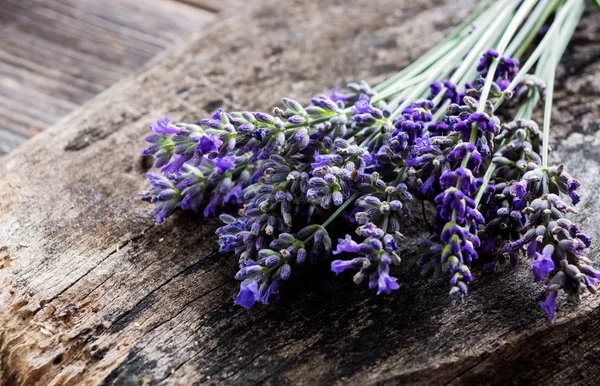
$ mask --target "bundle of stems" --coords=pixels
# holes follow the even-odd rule
[[[235,277],[242,282],[235,303],[247,308],[259,301],[265,304],[279,299],[279,287],[291,277],[311,274],[305,264],[329,258],[331,254],[356,257],[331,261],[332,272],[353,271],[356,284],[366,281],[379,294],[398,289],[397,278],[390,276],[390,266],[401,263],[398,244],[407,241],[401,232],[411,225],[411,203],[415,198],[436,208],[432,236],[418,242],[420,272],[450,279],[450,295],[460,302],[467,293],[473,262],[479,258],[487,271],[507,262],[516,267],[522,254],[529,259],[534,280],[543,283],[547,299],[539,304],[553,320],[558,292],[563,291],[575,302],[583,292],[592,291],[600,275],[584,255],[592,240],[566,217],[580,199],[579,182],[564,171],[563,165],[549,166],[549,135],[556,67],[584,11],[584,0],[483,0],[453,32],[409,66],[372,88],[365,82],[348,84],[346,93],[334,88],[333,93],[312,98],[307,107],[286,97],[272,114],[252,111],[228,112],[221,110],[196,124],[173,123],[166,117],[150,127],[153,133],[145,139],[151,144],[143,153],[155,155],[162,173],[148,173],[153,188],[141,198],[156,204],[156,222],[161,222],[177,209],[203,211],[204,216],[215,216],[218,207],[238,209],[237,215],[221,214],[224,225],[217,230],[222,252],[235,252],[241,266]],[[544,109],[542,130],[531,118],[538,105]],[[349,226],[356,231],[343,237]]]

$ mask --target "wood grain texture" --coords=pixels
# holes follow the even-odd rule
[[[243,11],[245,7],[253,2],[246,0],[176,0],[176,1],[206,10],[212,12],[216,13],[221,12],[228,10]]]
[[[467,11],[466,3],[404,0],[340,0],[336,1],[298,0],[274,3],[246,14],[230,17],[165,54],[142,73],[116,85],[0,161],[0,352],[0,385],[283,384],[551,384],[588,384],[600,376],[600,297],[586,297],[578,308],[560,300],[557,321],[549,325],[536,302],[543,289],[532,281],[526,261],[516,269],[492,275],[477,274],[464,305],[452,306],[446,283],[419,278],[410,244],[396,273],[404,285],[392,296],[378,296],[352,283],[349,276],[334,277],[325,266],[317,267],[310,277],[285,286],[281,303],[248,311],[234,306],[236,258],[216,253],[215,222],[189,214],[178,214],[161,226],[154,225],[147,206],[137,199],[147,184],[144,177],[149,162],[139,156],[149,123],[169,113],[176,120],[195,121],[222,105],[227,109],[270,109],[282,95],[305,101],[312,95],[352,80],[366,79],[375,83],[408,63],[441,38]],[[600,105],[598,75],[600,71],[600,13],[589,10],[559,70],[554,119],[556,154],[583,183],[584,196],[577,219],[596,240],[600,236]],[[591,257],[597,260],[597,240]]]
[[[214,20],[215,15],[208,11],[169,0],[13,0],[2,0],[0,4],[0,155],[6,153],[30,137],[40,132],[108,87],[137,69],[176,40]]]

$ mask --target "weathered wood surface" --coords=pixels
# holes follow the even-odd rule
[[[495,275],[477,275],[465,304],[454,307],[447,295],[447,283],[418,278],[414,255],[407,253],[397,274],[405,285],[392,296],[378,296],[353,284],[348,276],[335,277],[324,267],[309,279],[286,286],[281,303],[246,311],[231,304],[239,284],[232,278],[237,266],[234,257],[217,254],[213,232],[218,223],[179,213],[161,226],[154,226],[148,207],[135,196],[147,186],[144,173],[150,163],[139,157],[147,127],[154,119],[170,113],[175,120],[194,121],[218,107],[267,109],[285,95],[305,101],[309,96],[350,80],[365,79],[375,82],[408,63],[442,37],[445,31],[467,13],[466,3],[399,0],[352,0],[336,1],[300,0],[275,3],[247,14],[229,18],[169,52],[138,76],[118,84],[0,161],[0,235],[3,264],[0,277],[0,385],[159,384],[460,384],[505,383],[590,384],[600,376],[600,297],[586,297],[578,308],[560,301],[558,319],[552,324],[547,323],[536,299],[543,289],[532,282],[526,261],[516,269]],[[584,185],[584,197],[578,217],[585,229],[598,239],[600,204],[600,82],[600,13],[589,9],[563,61],[557,87],[553,134],[559,156]]]
[[[253,3],[245,0],[176,0],[176,1],[206,10],[212,12],[216,13],[225,11],[234,12],[244,12],[247,7]]]
[[[172,44],[177,39],[208,24],[216,18],[214,12],[229,4],[213,0],[204,5],[202,0],[198,0],[195,7],[168,0],[1,0],[0,5],[0,155],[6,153],[32,136],[43,130],[99,93],[139,68],[151,58]]]

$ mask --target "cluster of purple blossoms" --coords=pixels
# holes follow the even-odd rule
[[[519,70],[519,61],[509,57],[500,56],[498,52],[492,49],[489,49],[483,54],[477,67],[477,71],[481,73],[482,76],[486,76],[494,59],[498,60],[498,67],[494,76],[494,80],[498,85],[501,90],[505,90],[517,74]]]
[[[348,260],[336,260],[332,262],[331,267],[332,271],[338,274],[346,270],[358,270],[353,279],[356,284],[360,284],[366,276],[368,280],[368,286],[372,289],[377,288],[377,294],[384,293],[388,294],[393,290],[397,290],[399,286],[397,279],[389,275],[389,269],[391,264],[400,264],[400,258],[396,253],[398,248],[396,238],[380,229],[372,223],[368,223],[357,228],[356,233],[365,239],[360,243],[357,243],[350,235],[338,240],[337,248],[332,252],[335,254],[345,253],[360,254],[363,256]]]
[[[563,170],[563,165],[543,168],[532,162],[528,166],[520,181],[514,183],[514,196],[518,206],[523,207],[521,220],[523,224],[519,237],[505,242],[501,250],[502,253],[515,254],[525,248],[527,257],[531,260],[531,268],[535,281],[544,281],[546,285],[547,299],[539,304],[547,313],[550,320],[554,319],[557,293],[564,289],[572,302],[579,302],[581,295],[588,291],[596,293],[595,284],[600,278],[600,273],[591,267],[592,261],[585,256],[585,250],[591,246],[591,238],[582,232],[578,226],[565,217],[575,209],[561,200],[561,194],[569,197],[574,206],[580,199],[578,191],[580,184]]]
[[[508,260],[515,268],[523,255],[529,258],[533,280],[545,284],[546,301],[540,303],[550,319],[554,319],[558,291],[565,291],[574,302],[586,291],[594,292],[600,276],[584,253],[592,241],[566,216],[574,209],[562,201],[567,196],[573,206],[580,201],[579,182],[564,171],[562,165],[547,168],[541,156],[544,137],[530,115],[521,111],[513,121],[504,122],[499,118],[513,113],[508,109],[498,116],[497,111],[505,97],[532,106],[545,96],[545,82],[533,76],[523,77],[514,89],[508,89],[520,74],[519,61],[491,49],[484,52],[476,66],[479,77],[455,83],[444,76],[429,86],[429,95],[415,93],[408,101],[379,94],[383,91],[364,82],[349,84],[346,92],[336,89],[329,95],[316,96],[306,106],[287,97],[270,113],[246,111],[228,112],[221,110],[195,124],[172,123],[168,117],[151,126],[144,155],[154,155],[161,173],[148,173],[152,189],[142,194],[142,200],[157,204],[153,214],[159,224],[178,209],[201,211],[208,218],[223,210],[220,219],[225,224],[216,230],[221,253],[234,253],[238,257],[240,289],[234,303],[248,309],[258,302],[267,304],[278,300],[285,282],[308,270],[310,264],[336,256],[329,266],[336,275],[352,270],[356,285],[366,280],[368,287],[380,294],[399,289],[399,278],[393,276],[393,266],[401,263],[399,243],[408,242],[401,232],[411,218],[413,196],[436,210],[431,236],[417,243],[421,272],[450,280],[450,296],[460,302],[467,293],[475,259],[483,260],[485,270],[493,270]],[[479,34],[475,28],[467,36]]]
[[[452,82],[451,80],[447,79],[442,82],[434,81],[430,86],[430,94],[429,99],[431,100],[440,95],[440,93],[444,92],[442,100],[447,100],[455,104],[460,104],[466,94],[465,92],[460,92],[457,85]],[[464,89],[473,89],[472,85],[466,84]]]

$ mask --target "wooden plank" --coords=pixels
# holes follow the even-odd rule
[[[226,10],[238,10],[242,9],[247,4],[247,0],[178,0],[176,1],[213,12],[222,12]]]
[[[176,120],[194,121],[211,113],[218,104],[268,110],[284,95],[306,101],[308,97],[354,79],[381,80],[438,41],[465,13],[464,3],[402,0],[347,0],[342,3],[298,0],[291,5],[279,2],[227,19],[168,52],[142,73],[113,87],[0,161],[0,317],[0,384],[55,385],[214,384],[538,384],[591,383],[600,376],[600,297],[585,297],[579,307],[567,306],[561,298],[556,323],[547,323],[535,297],[543,288],[532,282],[527,261],[512,271],[485,276],[478,273],[464,305],[454,306],[447,295],[447,284],[419,278],[413,254],[406,253],[397,274],[405,285],[392,296],[374,296],[372,292],[354,285],[348,276],[336,277],[324,267],[317,267],[309,280],[297,280],[284,288],[281,303],[245,311],[231,303],[239,284],[233,279],[238,259],[216,253],[215,221],[180,213],[161,226],[154,225],[147,205],[139,201],[139,192],[148,187],[144,176],[149,164],[140,155],[149,123],[169,113]],[[587,12],[559,71],[553,132],[557,154],[571,173],[582,180],[584,197],[577,218],[596,241],[600,234],[600,114],[599,53],[600,12]]]
[[[13,130],[8,127],[10,123],[11,124],[16,125],[11,127],[25,126],[23,127],[47,127],[43,123],[41,124],[34,120],[28,117],[24,117],[27,122],[19,122],[18,117],[14,117],[14,114],[9,114],[14,118],[18,120],[13,120],[9,123],[7,122],[0,125],[0,153],[7,153],[14,148],[26,141],[28,137],[22,135],[13,131]],[[1,106],[0,111],[4,110]],[[31,123],[32,120],[35,123]]]
[[[29,137],[41,131],[92,97],[140,67],[156,54],[186,34],[214,20],[214,14],[201,9],[166,0],[150,0],[142,2],[130,0],[6,0],[0,3],[0,106],[7,115],[0,115],[0,121],[4,122],[0,131],[5,131],[4,135],[0,135],[0,155],[6,153]]]
[[[58,73],[64,72],[71,73],[75,73],[83,77],[85,69],[92,70],[84,76],[96,84],[103,84],[102,78],[115,79],[120,79],[127,72],[121,67],[102,58],[90,56],[58,41],[51,42],[42,40],[35,36],[25,34],[17,29],[5,28],[2,41],[3,51],[24,61],[28,61],[35,64],[46,63],[53,64],[49,68]],[[36,55],[35,60],[27,57],[27,52],[34,51]]]

